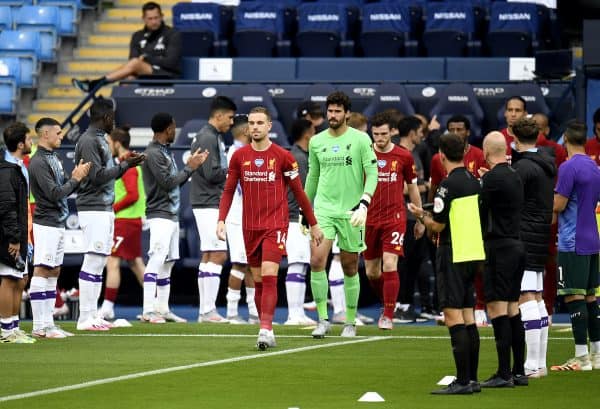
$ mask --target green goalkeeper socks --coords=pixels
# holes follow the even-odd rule
[[[358,273],[353,276],[344,275],[344,289],[346,301],[346,324],[354,324],[356,316],[358,302],[360,289],[360,279]]]
[[[319,319],[328,319],[327,303],[328,285],[328,281],[326,272],[324,271],[317,272],[311,271],[311,287],[313,298],[317,306],[317,308]]]

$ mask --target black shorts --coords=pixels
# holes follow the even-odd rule
[[[474,278],[478,263],[473,261],[457,263],[452,263],[452,251],[451,246],[445,245],[441,245],[437,250],[436,254],[438,299],[440,308],[454,308],[458,309],[474,307],[475,303],[474,292]]]
[[[486,302],[499,301],[517,302],[520,295],[521,284],[525,263],[525,253],[523,244],[520,240],[512,239],[502,239],[500,240],[485,241],[485,248],[486,258],[483,279],[484,277],[484,291]]]

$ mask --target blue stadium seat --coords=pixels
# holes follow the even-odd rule
[[[375,114],[390,109],[396,109],[405,115],[413,115],[415,112],[407,93],[403,85],[395,83],[389,83],[383,82],[377,89],[376,93],[372,98],[368,106],[363,111],[363,113],[368,119]]]
[[[6,78],[10,77],[14,79],[17,87],[21,87],[21,66],[20,61],[18,57],[4,57],[0,56],[0,77]]]
[[[0,6],[9,6],[11,9],[13,13],[13,17],[15,16],[15,12],[21,7],[25,5],[31,5],[33,4],[33,0],[0,0]]]
[[[58,34],[61,36],[66,36],[73,37],[77,35],[77,30],[79,18],[79,11],[81,7],[80,0],[38,0],[36,4],[46,6],[54,6],[58,7],[59,17]]]
[[[258,1],[254,2],[242,2],[237,8],[235,14],[235,30],[233,36],[233,44],[237,56],[242,57],[272,57],[276,55],[283,56],[291,56],[291,45],[290,41],[285,39],[284,15],[283,8],[275,3]]]
[[[8,6],[0,6],[0,31],[3,30],[11,30],[13,27],[13,20],[11,8]]]
[[[504,86],[504,94],[508,96],[520,96],[525,99],[528,113],[531,114],[542,113],[549,117],[551,116],[551,111],[545,100],[544,96],[538,84],[532,83],[521,83],[517,84]],[[497,115],[498,125],[498,129],[506,127],[506,122],[504,117],[505,105],[503,104],[498,111]]]
[[[334,86],[328,83],[316,83],[310,85],[306,87],[304,94],[303,101],[308,101],[308,100],[319,103],[325,103],[327,96],[337,90]]]
[[[217,56],[227,56],[228,41],[225,35],[226,31],[228,11],[223,7],[217,4],[209,3],[189,3],[178,3],[173,6],[173,27],[180,31],[182,38],[182,56],[200,56],[204,57]]]
[[[335,3],[303,3],[297,8],[298,18],[298,33],[296,37],[296,43],[300,57],[319,57],[352,56],[354,53],[354,42],[346,39],[346,34],[348,30],[347,17],[346,9],[343,4]]]
[[[272,119],[278,119],[278,111],[274,104],[271,96],[264,85],[260,84],[249,84],[245,85],[241,85],[234,90],[233,99],[237,107],[237,114],[248,114],[251,108],[258,106],[263,106],[270,112]]]
[[[38,64],[38,57],[41,45],[40,40],[40,33],[33,31],[4,30],[0,34],[0,55],[18,57],[21,65],[21,87],[32,88],[37,87],[37,78],[39,70]]]
[[[40,49],[39,60],[45,62],[52,62],[56,61],[58,48],[60,44],[57,34],[57,29],[60,23],[58,7],[52,6],[23,6],[16,15],[15,22],[15,29],[25,31],[36,31],[40,33]]]
[[[538,48],[538,37],[540,30],[540,25],[538,15],[540,8],[535,4],[525,3],[499,2],[495,2],[491,4],[489,30],[487,37],[487,47],[491,56],[500,57],[528,57],[533,55],[533,51]]]
[[[463,83],[453,83],[446,86],[440,93],[438,101],[430,111],[429,116],[437,115],[437,119],[440,124],[445,124],[450,117],[457,114],[461,114],[467,117],[471,124],[471,130],[470,143],[480,146],[482,137],[482,122],[484,118],[484,113],[473,90],[472,85]]]
[[[481,51],[481,42],[475,40],[475,17],[473,5],[469,3],[449,2],[443,3],[429,3],[427,7],[425,29],[423,36],[423,44],[428,56],[435,57],[460,57],[469,55],[472,56],[480,55]]]
[[[3,76],[1,70],[1,65],[0,68],[0,114],[5,115],[16,115],[17,109],[17,86],[15,77],[9,76]]]
[[[173,145],[176,146],[180,146],[189,148],[198,131],[207,123],[207,120],[201,119],[196,119],[185,122],[181,129]]]
[[[280,121],[274,119],[272,122],[272,127],[268,135],[270,140],[283,147],[286,148],[290,146],[290,142],[287,134],[283,126]]]
[[[410,18],[410,14],[408,8],[398,4],[388,2],[386,3],[375,3],[365,5],[362,10],[362,28],[360,38],[361,46],[363,54],[368,57],[396,57],[404,55],[417,55],[417,41],[409,41],[409,35],[411,31]]]

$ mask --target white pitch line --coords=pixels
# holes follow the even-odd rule
[[[90,381],[77,384],[46,389],[24,393],[0,397],[0,402],[5,402],[75,390],[139,378],[198,368],[257,359],[290,354],[332,347],[384,340],[390,337],[377,336],[373,337],[309,346],[284,350],[223,359],[165,368],[147,371]]]

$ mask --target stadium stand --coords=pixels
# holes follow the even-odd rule
[[[366,57],[396,57],[406,55],[416,56],[418,51],[418,45],[416,41],[410,39],[411,26],[410,23],[410,13],[407,7],[398,4],[390,3],[375,3],[365,5],[362,9],[362,30],[360,36],[360,41],[362,52]]]
[[[260,84],[245,84],[247,85],[242,85],[233,89],[233,99],[237,107],[237,114],[247,114],[252,107],[259,105],[266,107],[269,111],[273,119],[278,119],[279,114],[277,109],[274,104],[271,96],[264,85]]]
[[[335,3],[304,3],[297,7],[298,19],[298,33],[296,37],[296,44],[299,56],[304,57],[323,57],[350,56],[354,55],[354,41],[347,39],[348,25],[346,8],[343,4]]]
[[[52,62],[56,61],[58,47],[60,46],[60,42],[57,31],[60,25],[60,20],[58,7],[52,6],[23,6],[18,10],[15,20],[15,29],[22,31],[34,31],[39,32],[40,44],[40,52],[38,56],[41,62]]]
[[[13,30],[0,31],[0,55],[7,56],[13,56],[19,58],[21,74],[21,86],[27,88],[33,88],[37,87],[37,80],[39,69],[38,64],[38,58],[41,53],[40,34],[34,31],[24,32]]]
[[[527,104],[527,109],[529,113],[542,113],[549,117],[552,115],[549,107],[544,98],[542,91],[539,86],[529,83],[524,83],[520,84],[509,85],[506,90],[509,94],[523,97]],[[502,128],[506,127],[506,122],[504,116],[505,107],[503,105],[498,111],[497,117],[498,121],[498,128]]]
[[[185,122],[178,135],[173,145],[176,146],[188,147],[192,145],[191,144],[197,133],[208,121],[204,119],[193,119]]]
[[[425,29],[423,36],[423,43],[427,56],[440,57],[450,57],[477,56],[481,54],[481,43],[476,37],[475,15],[473,5],[466,3],[451,2],[447,3],[431,3],[427,5]]]
[[[79,0],[37,0],[37,4],[43,6],[53,6],[58,7],[59,19],[57,30],[58,35],[62,37],[72,37],[76,36],[80,17],[79,11],[81,6]]]
[[[235,14],[235,30],[233,34],[233,45],[235,50],[235,54],[240,57],[258,57],[291,56],[291,41],[287,39],[289,34],[285,32],[284,21],[284,9],[275,3],[268,3],[257,1],[255,2],[245,2],[240,4],[237,8]]]
[[[222,6],[211,3],[177,3],[173,8],[173,26],[181,32],[182,40],[182,56],[200,56],[204,57],[217,56],[226,56],[229,42],[226,37],[227,21],[230,17],[230,12]]]
[[[0,6],[0,30],[4,30],[7,29],[9,30],[13,28],[13,22],[12,11],[10,7],[8,6]]]
[[[538,46],[538,40],[540,32],[540,22],[538,13],[543,9],[534,4],[526,3],[513,3],[495,2],[491,4],[490,15],[489,31],[487,35],[487,45],[490,56],[523,57],[532,56],[534,51]]]
[[[404,86],[396,83],[382,83],[378,88],[369,105],[363,110],[363,114],[369,118],[376,113],[384,111],[388,109],[396,109],[405,115],[413,115],[415,111],[405,90]]]
[[[5,115],[12,115],[16,114],[17,100],[17,87],[15,78],[11,76],[4,76],[0,71],[0,114]]]

